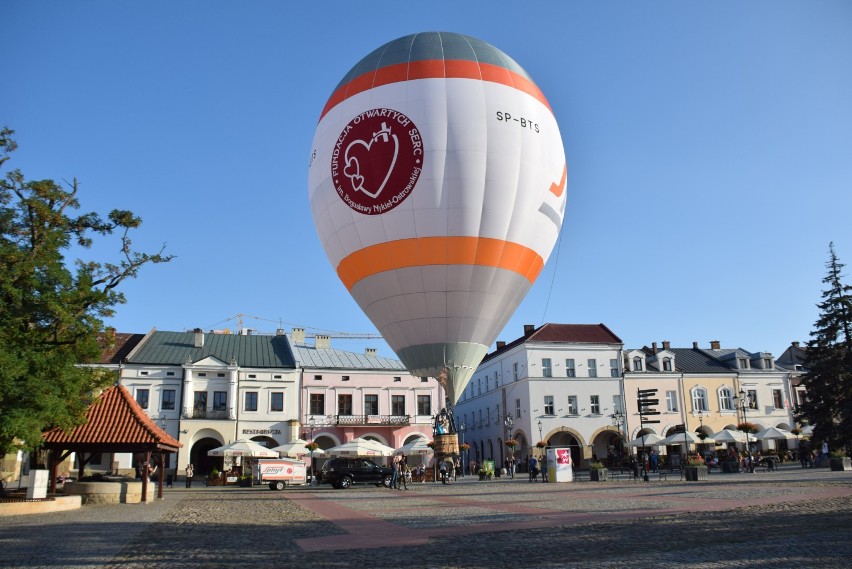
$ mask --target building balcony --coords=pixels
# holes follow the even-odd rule
[[[407,415],[331,415],[323,417],[314,416],[314,427],[333,426],[407,426],[411,424],[411,417]]]

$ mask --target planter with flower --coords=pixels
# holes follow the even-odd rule
[[[484,461],[478,472],[479,476],[479,480],[491,480],[495,473],[493,461]]]
[[[594,461],[589,463],[590,473],[590,481],[608,481],[608,476],[609,472],[603,463],[598,461]]]
[[[696,455],[688,457],[686,466],[684,468],[684,479],[687,481],[704,481],[708,479],[708,469],[703,459],[700,455]]]
[[[831,451],[829,458],[829,466],[831,471],[847,471],[852,470],[852,460],[842,451]]]
[[[760,427],[756,424],[751,422],[746,421],[738,424],[736,429],[747,434],[754,434],[760,431]]]
[[[466,443],[461,443],[459,446],[459,450],[463,452],[466,451],[467,451],[471,448],[470,444]]]
[[[319,445],[315,442],[312,442],[305,444],[305,448],[310,452],[314,452],[319,449]]]

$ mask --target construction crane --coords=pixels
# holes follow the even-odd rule
[[[308,326],[286,323],[279,319],[277,320],[254,316],[240,313],[215,323],[207,328],[213,328],[219,325],[236,320],[237,326],[237,333],[240,334],[244,331],[243,325],[244,319],[248,319],[276,323],[278,328],[282,328],[285,324],[291,327],[306,329],[305,338],[314,338],[319,335],[337,339],[348,339],[352,340],[371,339],[382,339],[381,334],[359,333],[351,333],[332,331],[323,331],[319,329],[313,328],[317,332],[307,332]]]

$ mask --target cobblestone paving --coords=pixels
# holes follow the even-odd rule
[[[326,487],[294,489],[279,493],[264,489],[211,488],[167,491],[165,500],[145,505],[88,506],[74,511],[0,518],[0,567],[89,569],[93,567],[119,569],[182,567],[202,569],[245,566],[257,569],[292,567],[424,567],[446,569],[593,567],[642,569],[667,567],[740,568],[849,567],[852,556],[852,473],[786,471],[761,478],[736,475],[713,477],[709,482],[534,484],[511,480],[483,483],[468,478],[455,485],[425,484],[404,493],[366,486],[340,492]],[[351,547],[353,529],[373,525],[377,530],[370,542]],[[396,538],[422,537],[418,543],[401,544]],[[329,545],[312,552],[302,548],[308,543]],[[339,517],[336,524],[322,514],[333,510]],[[657,513],[662,504],[678,513]]]

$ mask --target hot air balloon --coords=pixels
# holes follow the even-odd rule
[[[341,80],[323,108],[314,137],[309,170],[309,199],[315,225],[327,256],[345,286],[407,368],[416,376],[436,377],[443,385],[450,405],[455,404],[471,376],[543,268],[557,239],[565,211],[567,170],[561,136],[549,103],[524,69],[502,51],[478,39],[456,33],[432,32],[404,36],[380,47],[359,61]]]

